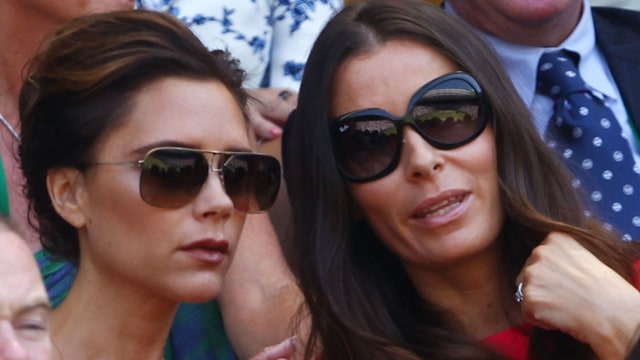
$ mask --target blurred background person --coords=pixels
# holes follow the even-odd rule
[[[0,360],[47,360],[51,359],[52,350],[50,338],[50,306],[46,291],[36,264],[27,245],[14,224],[4,217],[0,217],[0,243],[2,247],[0,254]]]
[[[22,84],[22,74],[26,63],[35,53],[43,38],[61,24],[77,16],[114,10],[131,9],[134,5],[134,0],[99,0],[77,1],[19,0],[5,0],[0,2],[0,41],[2,48],[0,55],[0,153],[3,166],[0,170],[0,212],[5,214],[10,213],[11,219],[21,228],[30,247],[34,250],[40,248],[36,233],[28,226],[26,201],[22,193],[23,182],[17,162],[16,150],[19,139],[18,93]]]

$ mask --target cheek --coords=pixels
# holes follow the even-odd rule
[[[352,184],[350,191],[354,199],[358,213],[365,217],[376,233],[383,237],[390,232],[393,225],[394,216],[400,213],[400,202],[401,197],[398,193],[398,185],[392,181],[386,181],[393,179],[393,173],[384,178],[371,183],[357,184]]]
[[[246,214],[239,212],[234,212],[231,218],[225,223],[224,230],[226,236],[228,240],[232,246],[237,247],[238,242],[239,240],[246,221]],[[251,241],[250,238],[246,240]]]

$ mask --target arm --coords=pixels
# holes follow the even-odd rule
[[[248,216],[235,257],[225,279],[219,300],[227,334],[240,359],[246,359],[261,352],[265,348],[281,342],[292,335],[290,328],[292,318],[302,300],[302,296],[285,262],[276,236],[267,214],[256,214]]]
[[[636,335],[636,330],[640,325],[640,292],[623,278],[607,266],[568,235],[557,233],[550,233],[544,242],[533,251],[518,279],[524,283],[522,310],[524,320],[544,329],[556,329],[569,334],[575,338],[590,345],[598,357],[604,359],[623,359]]]

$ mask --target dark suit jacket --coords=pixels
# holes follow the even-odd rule
[[[640,134],[640,85],[640,12],[616,8],[594,7],[592,9],[595,25],[597,46],[602,52],[609,66],[621,95],[627,111],[635,127],[636,134]]]

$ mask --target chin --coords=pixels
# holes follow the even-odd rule
[[[220,286],[212,286],[211,284],[207,284],[207,285],[191,289],[187,291],[181,293],[177,300],[180,302],[193,303],[203,303],[208,302],[214,300],[219,296],[220,292]]]
[[[218,274],[193,274],[188,278],[177,284],[177,288],[174,288],[174,299],[179,302],[198,303],[208,302],[217,298],[221,292],[222,284],[222,277]]]

